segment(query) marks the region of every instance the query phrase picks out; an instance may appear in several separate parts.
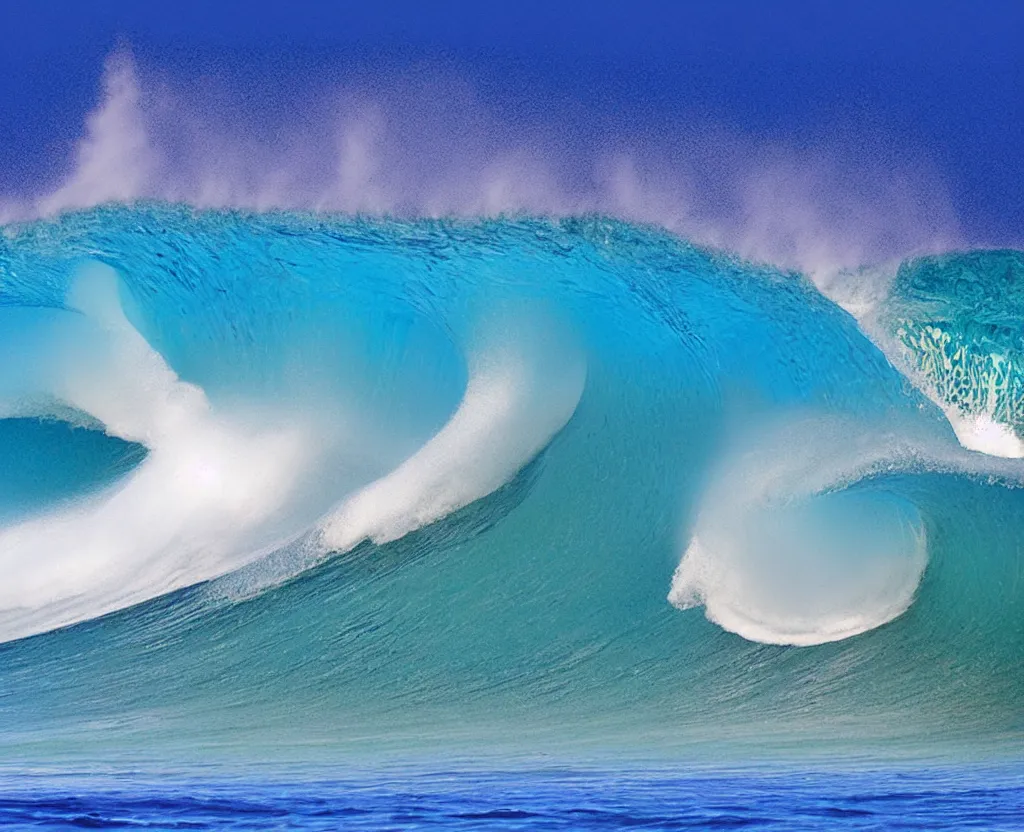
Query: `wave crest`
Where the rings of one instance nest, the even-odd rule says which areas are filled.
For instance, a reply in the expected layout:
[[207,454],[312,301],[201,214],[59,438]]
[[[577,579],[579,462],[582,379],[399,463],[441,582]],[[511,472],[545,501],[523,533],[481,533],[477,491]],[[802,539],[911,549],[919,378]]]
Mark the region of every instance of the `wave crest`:
[[321,546],[330,551],[346,552],[366,538],[378,544],[393,541],[489,494],[507,483],[550,442],[572,417],[584,389],[585,364],[577,348],[535,326],[499,326],[502,336],[496,343],[480,348],[470,361],[470,376],[463,399],[447,424],[419,450],[396,469],[345,500],[322,525]]

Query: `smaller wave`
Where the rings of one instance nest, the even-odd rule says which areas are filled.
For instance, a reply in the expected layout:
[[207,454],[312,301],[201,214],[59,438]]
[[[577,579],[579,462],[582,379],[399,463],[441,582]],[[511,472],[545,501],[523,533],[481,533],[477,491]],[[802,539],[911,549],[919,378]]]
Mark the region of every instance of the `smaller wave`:
[[347,552],[367,538],[377,544],[390,542],[433,522],[489,494],[511,481],[571,419],[581,398],[585,382],[585,363],[579,351],[557,332],[535,325],[498,327],[489,344],[478,347],[470,361],[470,377],[463,397],[454,415],[435,436],[396,469],[346,499],[322,524],[321,544],[325,551]]
[[682,610],[703,604],[708,619],[749,640],[765,643],[807,646],[843,639],[869,631],[898,617],[910,607],[928,560],[926,537],[921,517],[909,502],[878,494],[838,501],[823,497],[787,511],[736,518],[736,524],[693,538],[673,579],[669,601]]
[[704,497],[692,535],[674,575],[668,600],[680,610],[703,606],[709,620],[752,641],[806,646],[844,639],[873,629],[900,617],[913,602],[928,561],[926,526],[917,506],[884,484],[891,475],[932,472],[981,477],[1013,487],[1024,485],[1024,469],[1017,460],[992,457],[966,451],[937,429],[890,421],[886,431],[834,417],[820,417],[765,428],[727,456]]

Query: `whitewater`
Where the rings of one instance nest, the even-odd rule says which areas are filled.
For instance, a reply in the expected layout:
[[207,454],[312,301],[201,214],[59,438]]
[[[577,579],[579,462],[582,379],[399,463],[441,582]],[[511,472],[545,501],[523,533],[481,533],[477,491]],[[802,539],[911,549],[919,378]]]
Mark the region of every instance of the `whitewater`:
[[398,203],[375,188],[358,130],[343,141],[341,201],[181,185],[160,162],[129,56],[110,59],[103,103],[91,117],[72,177],[57,189],[9,209],[0,245],[0,760],[255,758],[268,753],[305,762],[346,752],[411,755],[448,747],[469,755],[686,753],[731,759],[821,753],[1018,755],[1024,732],[1024,638],[1020,533],[1024,526],[1024,251],[947,245],[866,260],[855,245],[845,258],[803,240],[765,249],[762,236],[692,232],[632,210],[635,181],[617,178],[613,194],[575,201],[508,191],[509,169],[486,168],[485,200]]

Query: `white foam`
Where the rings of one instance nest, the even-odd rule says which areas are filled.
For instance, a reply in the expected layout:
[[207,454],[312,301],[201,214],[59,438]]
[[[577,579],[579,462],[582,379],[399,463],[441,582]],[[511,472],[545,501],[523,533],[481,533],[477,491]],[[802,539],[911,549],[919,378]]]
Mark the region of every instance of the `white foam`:
[[964,415],[948,407],[945,412],[958,439],[964,448],[993,456],[1011,459],[1024,458],[1024,444],[1011,427],[997,421],[987,413]]
[[726,457],[703,501],[693,534],[672,580],[668,601],[682,609],[703,605],[708,619],[750,640],[776,644],[811,645],[848,638],[894,620],[911,605],[928,560],[924,525],[913,504],[884,492],[843,490],[872,473],[927,468],[931,470],[967,470],[964,451],[951,450],[932,434],[888,433],[835,418],[807,418],[765,429]]
[[[102,494],[0,530],[0,640],[8,640],[91,618],[221,574],[251,560],[290,533],[285,511],[302,474],[308,470],[316,447],[308,433],[294,426],[255,425],[215,413],[201,389],[182,381],[128,323],[116,299],[116,277],[109,268],[96,266],[80,278],[70,299],[89,317],[71,329],[72,335],[51,345],[42,377],[52,387],[37,402],[54,401],[89,415],[113,435],[144,444],[150,453],[136,470]],[[32,410],[32,398],[23,401],[23,411]]]
[[[929,559],[923,521],[914,505],[882,489],[848,487],[877,474],[931,472],[984,478],[1009,487],[1024,487],[1024,467],[1018,459],[976,453],[955,443],[938,422],[899,419],[890,413],[884,427],[833,417],[803,417],[761,427],[724,457],[704,497],[693,530],[673,579],[667,600],[682,609],[703,605],[707,618],[750,640],[777,644],[810,645],[848,638],[892,621],[910,608]],[[996,426],[997,441],[1006,439]]]
[[583,390],[586,369],[580,355],[561,339],[528,327],[505,331],[505,340],[480,349],[471,360],[469,382],[459,407],[444,427],[411,457],[390,473],[345,500],[324,523],[321,544],[329,551],[346,552],[366,538],[378,543],[393,541],[495,491],[507,482],[545,447],[573,416]]
[[[302,414],[269,408],[224,411],[213,406],[202,389],[181,379],[127,320],[118,297],[118,278],[110,268],[98,264],[86,268],[73,285],[67,304],[77,310],[14,310],[4,318],[0,336],[22,351],[22,361],[0,372],[0,415],[42,415],[72,420],[146,446],[149,456],[134,470],[103,492],[0,529],[0,642],[86,620],[238,569],[318,528],[317,554],[297,556],[296,570],[328,551],[347,550],[366,537],[381,542],[398,538],[500,488],[543,449],[572,416],[583,390],[586,364],[566,334],[537,315],[481,323],[488,336],[470,354],[468,384],[461,403],[446,425],[417,452],[386,474],[406,440],[343,420],[340,413]],[[340,494],[351,495],[327,515],[323,513]]]
[[910,607],[928,560],[923,525],[900,516],[886,518],[880,505],[870,522],[887,524],[883,534],[876,528],[862,540],[850,527],[832,529],[833,538],[814,534],[805,523],[792,523],[783,535],[769,524],[749,525],[749,517],[738,521],[742,529],[717,529],[710,543],[694,536],[673,578],[669,601],[682,610],[703,604],[708,619],[747,639],[763,643],[807,646],[840,640],[869,631],[900,616]]

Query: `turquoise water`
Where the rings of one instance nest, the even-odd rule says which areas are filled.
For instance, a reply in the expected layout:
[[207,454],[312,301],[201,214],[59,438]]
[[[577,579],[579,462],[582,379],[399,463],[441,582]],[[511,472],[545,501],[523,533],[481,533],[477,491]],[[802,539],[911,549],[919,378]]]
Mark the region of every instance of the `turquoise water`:
[[[1024,465],[1012,454],[1019,427],[1019,253],[978,251],[908,262],[893,270],[872,318],[853,319],[805,278],[695,247],[659,231],[595,217],[464,222],[331,219],[301,214],[253,215],[154,205],[103,208],[5,229],[0,254],[0,762],[9,768],[77,771],[101,763],[115,772],[219,771],[198,779],[219,790],[226,772],[260,759],[299,767],[307,784],[329,765],[413,760],[432,777],[450,757],[488,761],[470,788],[487,791],[506,760],[552,760],[625,771],[629,760],[708,765],[720,774],[736,762],[820,767],[838,760],[921,766],[947,786],[934,765],[996,764],[1013,785],[1024,737],[1024,568],[1018,543],[1024,526]],[[79,790],[112,815],[204,810],[130,779],[120,785],[8,780],[1,810],[27,823],[89,812],[47,803]],[[570,806],[537,808],[554,788],[510,777],[507,786],[534,797],[483,801],[483,812],[526,806],[508,824],[534,828],[571,827]],[[625,814],[698,784],[648,786],[641,776],[621,787]],[[1013,789],[992,794],[992,828],[1014,828],[997,813],[1021,797]],[[995,436],[985,454],[965,447],[963,421]],[[809,784],[809,803],[853,786]],[[449,792],[439,817],[468,810]],[[607,773],[581,785],[592,805]],[[285,818],[304,790],[281,796]],[[385,824],[371,798],[366,824]],[[956,348],[936,352],[939,327]],[[742,792],[752,818],[761,798]],[[551,809],[553,826],[528,820]],[[876,792],[901,793],[885,776]]]
[[1024,339],[1019,323],[1023,310],[1019,284],[1024,271],[1024,254],[1017,251],[994,251],[938,256],[907,263],[899,270],[891,299],[885,312],[886,322],[916,366],[929,377],[938,395],[962,414],[984,411],[1019,433],[1024,423],[1024,380],[1020,377]]

